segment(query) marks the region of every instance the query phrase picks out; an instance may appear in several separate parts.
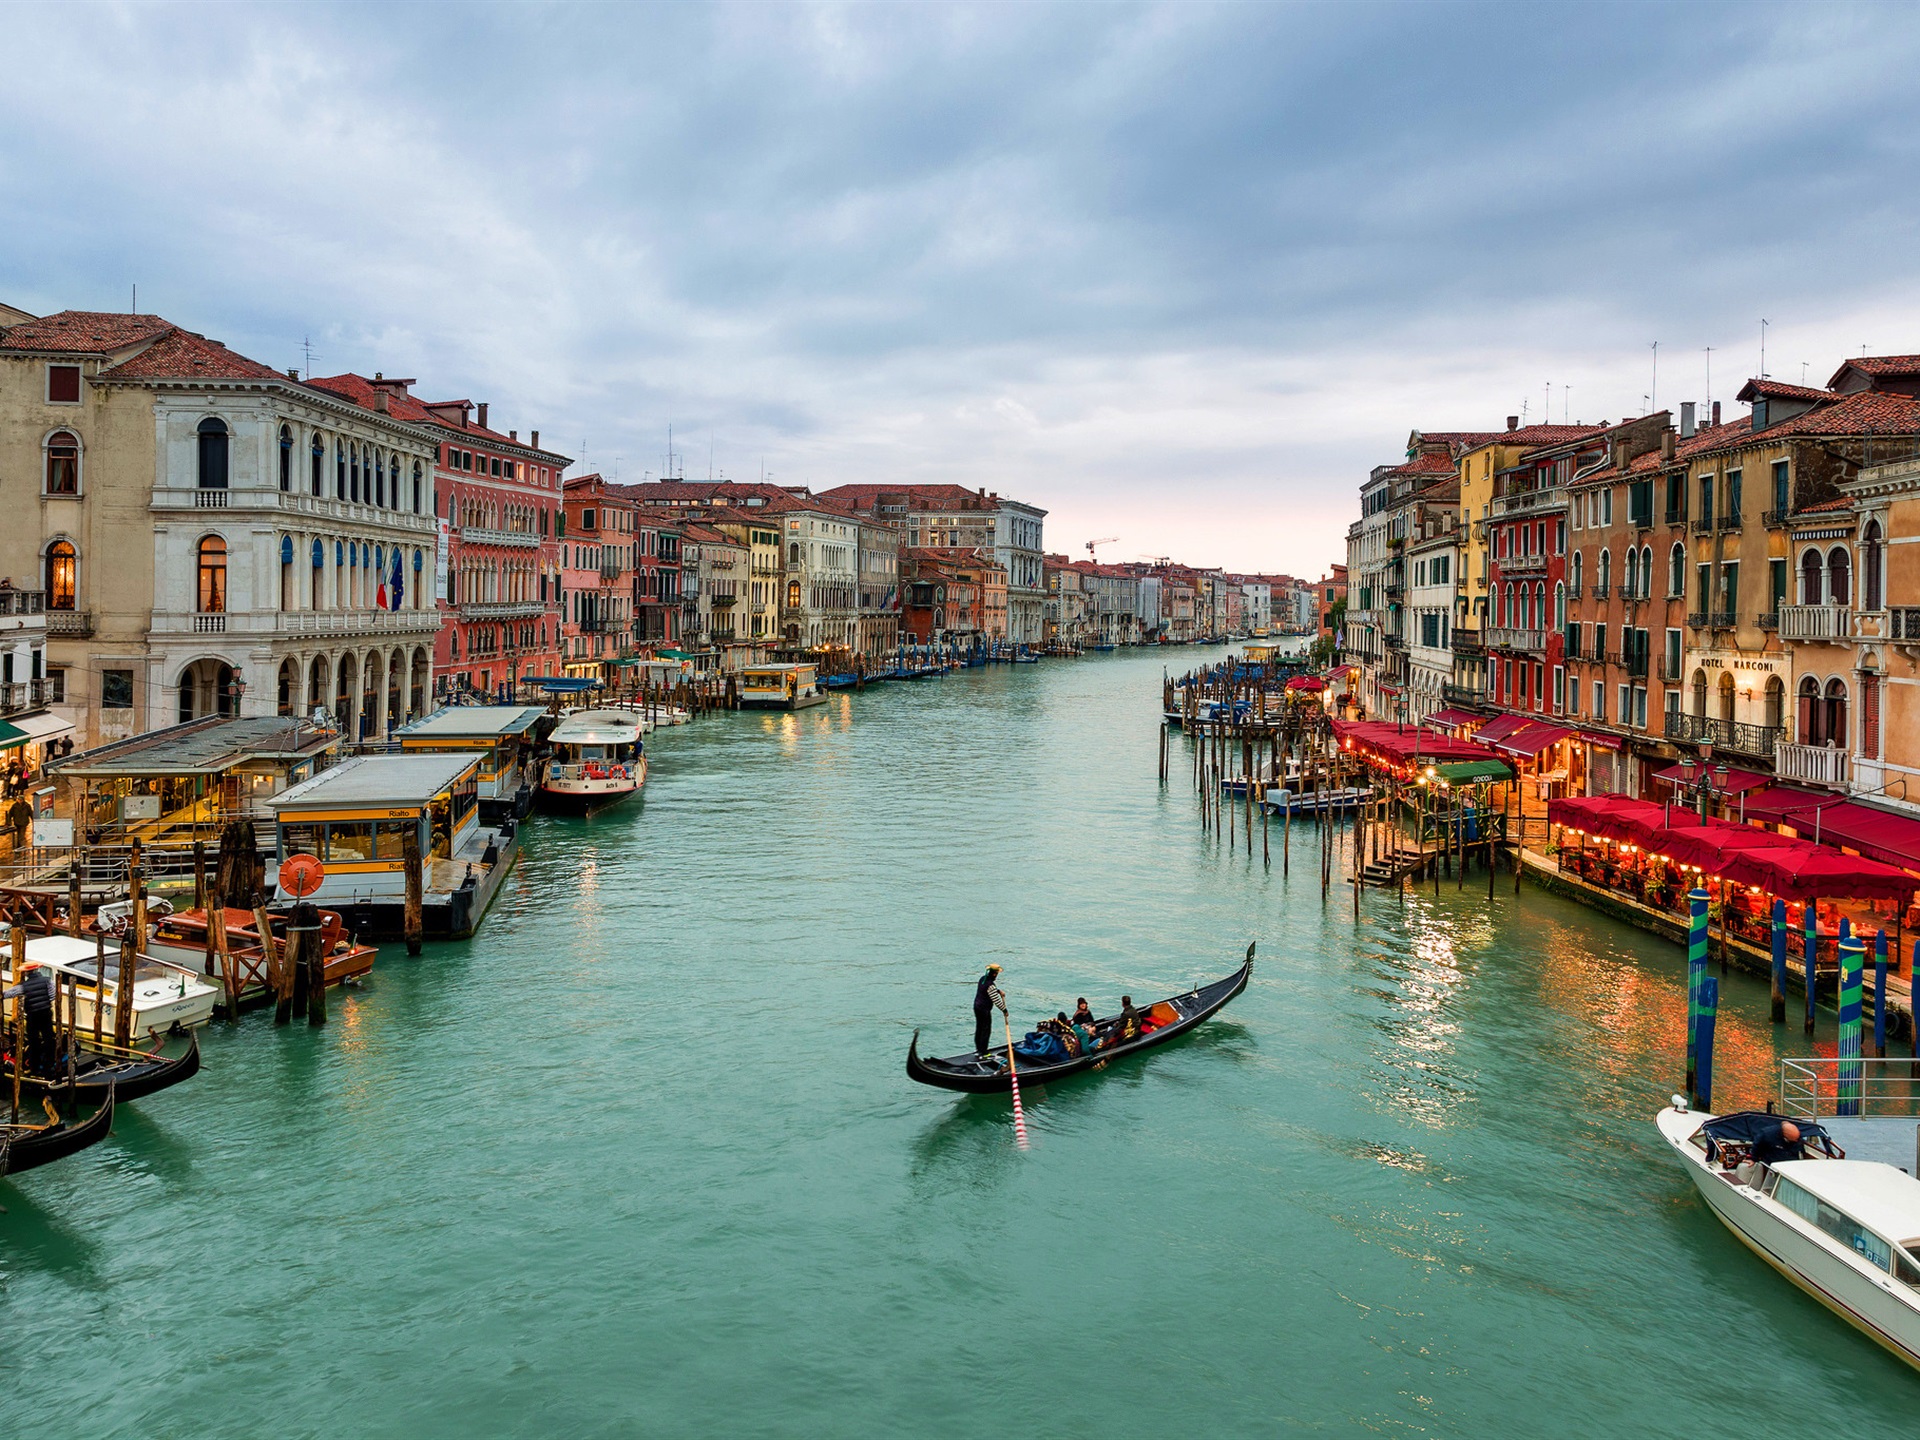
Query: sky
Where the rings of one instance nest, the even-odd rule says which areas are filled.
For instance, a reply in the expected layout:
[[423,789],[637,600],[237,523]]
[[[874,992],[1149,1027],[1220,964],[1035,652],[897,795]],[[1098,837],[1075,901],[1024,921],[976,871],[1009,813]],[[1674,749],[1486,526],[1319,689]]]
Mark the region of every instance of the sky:
[[1762,362],[1775,378],[1821,384],[1847,354],[1920,352],[1920,281],[1912,264],[1920,198],[1920,6],[1732,4],[943,5],[69,5],[8,7],[9,77],[0,91],[0,299],[34,312],[140,306],[273,365],[417,377],[416,395],[489,401],[495,428],[538,429],[583,472],[659,477],[671,428],[682,473],[803,484],[954,482],[1045,506],[1049,549],[1113,560],[1150,556],[1315,577],[1340,558],[1368,468],[1401,458],[1410,430],[1499,429],[1507,414],[1595,421],[1733,395]]

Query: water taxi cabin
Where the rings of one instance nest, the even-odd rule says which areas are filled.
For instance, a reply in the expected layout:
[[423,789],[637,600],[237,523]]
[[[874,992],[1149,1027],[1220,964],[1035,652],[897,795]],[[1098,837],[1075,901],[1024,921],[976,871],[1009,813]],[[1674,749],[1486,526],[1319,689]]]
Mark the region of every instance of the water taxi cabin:
[[[326,875],[313,903],[342,913],[353,933],[379,938],[399,937],[403,932],[406,873],[403,842],[409,829],[418,837],[422,864],[424,929],[429,938],[460,938],[474,933],[514,858],[518,841],[513,820],[485,825],[479,813],[480,756],[470,753],[378,755],[351,758],[270,800],[276,816],[276,863],[271,869],[277,885],[278,866],[295,854],[313,854],[325,864]],[[282,892],[278,900],[289,904],[293,897]]]
[[803,663],[749,665],[740,671],[738,695],[741,708],[796,710],[823,703],[826,695],[818,680],[815,665]]
[[394,737],[404,754],[466,754],[479,756],[478,791],[481,819],[523,818],[530,807],[535,781],[533,753],[539,743],[539,730],[548,713],[539,706],[449,706],[399,729]]
[[214,717],[175,725],[73,755],[50,765],[47,772],[67,789],[67,813],[75,818],[74,844],[114,844],[137,838],[146,844],[183,844],[196,839],[214,840],[221,826],[235,819],[266,820],[271,814],[266,802],[291,786],[300,784],[332,762],[340,747],[340,732],[297,717]]

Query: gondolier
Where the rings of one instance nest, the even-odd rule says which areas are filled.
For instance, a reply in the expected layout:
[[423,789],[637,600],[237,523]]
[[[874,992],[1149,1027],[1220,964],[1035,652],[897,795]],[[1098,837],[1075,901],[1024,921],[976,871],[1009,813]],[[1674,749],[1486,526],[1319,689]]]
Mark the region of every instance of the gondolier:
[[43,1077],[52,1076],[54,1068],[55,1033],[53,1019],[53,990],[49,974],[39,964],[30,964],[19,981],[2,992],[5,998],[20,1000],[26,1019],[27,1068],[35,1075]]
[[990,1047],[993,1011],[997,1009],[1004,1014],[1006,1010],[1005,996],[996,983],[1003,967],[996,963],[989,965],[977,984],[974,1002],[975,1028],[975,1052],[983,1055]]

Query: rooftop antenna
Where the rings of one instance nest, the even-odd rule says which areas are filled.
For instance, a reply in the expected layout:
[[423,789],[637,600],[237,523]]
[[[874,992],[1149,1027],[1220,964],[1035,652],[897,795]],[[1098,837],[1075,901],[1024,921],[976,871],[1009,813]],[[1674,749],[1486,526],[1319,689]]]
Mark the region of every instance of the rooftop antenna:
[[132,284],[132,296],[130,308],[130,314],[138,314],[137,301],[137,283]]
[[1563,386],[1563,424],[1570,424],[1570,386]]
[[1765,357],[1766,339],[1766,332],[1770,322],[1764,316],[1760,321],[1760,379],[1768,378],[1767,374]]
[[1650,414],[1657,400],[1657,370],[1658,348],[1659,342],[1652,342],[1652,376],[1648,400]]
[[710,433],[709,456],[709,470],[707,478],[710,483],[713,479],[714,441]]
[[1543,409],[1543,424],[1550,424],[1551,418],[1551,382],[1545,382],[1545,403]]
[[1530,400],[1523,398],[1522,417],[1522,427],[1524,428],[1527,422]]
[[1714,347],[1705,347],[1706,365],[1706,399],[1707,411],[1711,415],[1711,355]]
[[1802,361],[1802,385],[1805,386],[1807,381],[1807,373],[1809,366],[1809,362]]
[[305,365],[305,376],[309,381],[311,377],[311,361],[313,357],[313,353],[311,349],[310,336],[303,336],[302,348]]

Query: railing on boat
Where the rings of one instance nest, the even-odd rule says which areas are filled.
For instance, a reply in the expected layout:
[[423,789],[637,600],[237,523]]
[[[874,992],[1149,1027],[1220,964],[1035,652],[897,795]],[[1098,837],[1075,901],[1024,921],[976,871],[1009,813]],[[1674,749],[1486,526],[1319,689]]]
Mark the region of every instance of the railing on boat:
[[[1920,1119],[1920,1074],[1910,1056],[1844,1059],[1836,1056],[1818,1056],[1780,1060],[1780,1109],[1788,1115],[1816,1120],[1826,1117],[1851,1117],[1887,1119]],[[1870,1018],[1864,1025],[1864,1043],[1870,1043],[1873,1032]],[[1871,979],[1866,987],[1870,1005]]]
[[634,770],[630,764],[622,763],[611,764],[597,763],[586,764],[551,762],[547,765],[545,773],[548,780],[571,781],[622,778],[633,778]]

